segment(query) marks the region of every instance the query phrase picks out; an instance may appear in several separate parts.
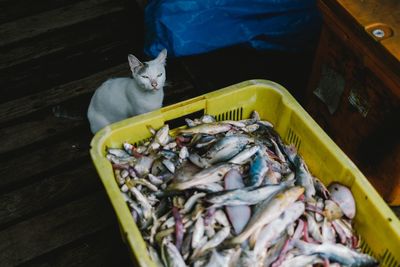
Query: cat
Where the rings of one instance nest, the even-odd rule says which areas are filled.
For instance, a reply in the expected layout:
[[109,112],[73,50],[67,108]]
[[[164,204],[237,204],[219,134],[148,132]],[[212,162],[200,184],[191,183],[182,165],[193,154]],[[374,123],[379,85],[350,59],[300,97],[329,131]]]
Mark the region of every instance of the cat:
[[132,78],[115,78],[105,81],[95,92],[91,99],[88,109],[87,116],[90,124],[90,128],[93,134],[109,124],[137,115],[155,110],[161,108],[164,96],[163,88],[166,80],[166,74],[165,65],[167,54],[167,50],[163,49],[155,59],[143,63],[134,56],[130,54],[128,58],[129,65],[132,73]]

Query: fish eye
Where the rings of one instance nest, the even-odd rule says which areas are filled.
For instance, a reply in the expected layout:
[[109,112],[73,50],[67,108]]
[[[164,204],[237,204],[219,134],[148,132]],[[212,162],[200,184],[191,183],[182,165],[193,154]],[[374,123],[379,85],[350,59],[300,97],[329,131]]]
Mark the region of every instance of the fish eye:
[[148,76],[144,75],[143,75],[141,77],[146,79],[150,78]]
[[162,75],[162,73],[161,73],[157,75],[157,77],[161,77]]

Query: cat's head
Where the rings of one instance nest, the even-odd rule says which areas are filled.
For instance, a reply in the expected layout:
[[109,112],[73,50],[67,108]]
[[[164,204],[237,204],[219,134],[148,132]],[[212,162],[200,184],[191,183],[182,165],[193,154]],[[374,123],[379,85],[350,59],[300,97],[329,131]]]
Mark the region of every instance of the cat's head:
[[165,82],[166,76],[165,65],[167,54],[167,50],[163,49],[156,58],[150,61],[144,62],[139,61],[136,57],[132,55],[128,55],[128,60],[132,73],[133,77],[139,86],[146,90],[151,92],[155,92],[163,88]]

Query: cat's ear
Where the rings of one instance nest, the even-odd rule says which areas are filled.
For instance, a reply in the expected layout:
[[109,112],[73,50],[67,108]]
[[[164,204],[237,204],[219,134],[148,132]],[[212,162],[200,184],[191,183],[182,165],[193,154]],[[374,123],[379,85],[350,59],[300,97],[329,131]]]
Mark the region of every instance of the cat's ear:
[[143,66],[143,63],[138,60],[134,55],[130,54],[128,56],[128,60],[132,73],[136,73],[138,69],[139,68]]
[[167,55],[167,50],[165,49],[163,49],[159,54],[155,60],[159,63],[161,64],[165,64]]

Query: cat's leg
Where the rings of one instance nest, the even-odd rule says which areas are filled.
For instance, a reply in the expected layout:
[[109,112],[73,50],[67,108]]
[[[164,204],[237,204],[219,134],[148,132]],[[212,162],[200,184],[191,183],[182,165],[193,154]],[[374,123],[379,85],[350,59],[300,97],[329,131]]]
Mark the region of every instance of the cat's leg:
[[104,127],[112,123],[109,120],[103,116],[99,114],[95,114],[95,115],[92,114],[89,119],[90,124],[90,128],[93,134],[94,134]]

